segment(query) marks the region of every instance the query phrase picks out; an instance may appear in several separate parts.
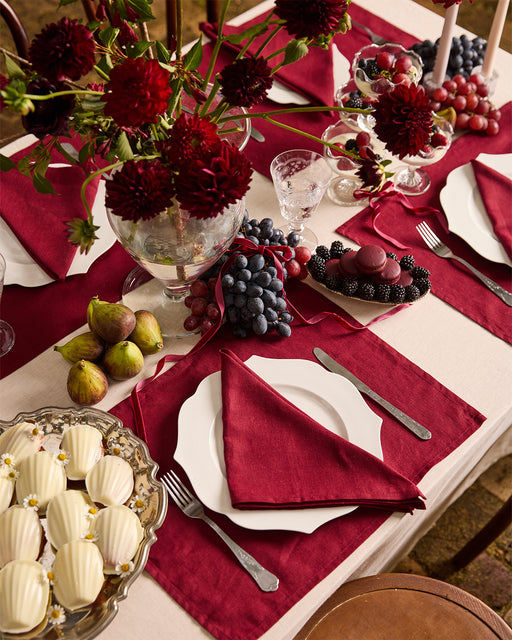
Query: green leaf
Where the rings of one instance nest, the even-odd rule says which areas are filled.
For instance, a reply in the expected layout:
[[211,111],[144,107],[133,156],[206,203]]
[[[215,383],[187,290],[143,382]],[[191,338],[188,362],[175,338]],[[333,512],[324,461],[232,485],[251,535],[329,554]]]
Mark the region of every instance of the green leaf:
[[25,74],[18,64],[9,56],[5,52],[4,54],[5,62],[8,75],[12,78],[24,78]]
[[141,21],[146,21],[155,19],[152,13],[150,6],[148,6],[152,3],[145,0],[128,0],[128,5],[136,11],[139,15]]
[[60,8],[67,5],[72,4],[78,1],[79,0],[60,0],[59,3],[59,8]]
[[84,164],[88,159],[89,157],[93,157],[93,153],[92,152],[94,148],[94,143],[90,142],[90,143],[83,146],[80,150],[78,156],[78,160],[80,164]]
[[120,29],[112,27],[107,27],[99,32],[99,37],[101,41],[107,48],[111,48],[120,31]]
[[133,152],[130,146],[126,133],[123,131],[119,136],[115,144],[115,153],[120,161],[125,161],[133,158]]
[[110,56],[108,54],[104,56],[103,56],[97,64],[96,67],[102,72],[106,75],[109,76],[111,70],[113,66],[112,63]]
[[185,69],[190,70],[196,70],[201,63],[202,59],[202,40],[201,35],[197,41],[184,57],[183,61]]
[[171,59],[170,53],[167,49],[160,41],[156,41],[155,43],[157,55],[157,59],[162,63],[169,63]]
[[2,154],[0,154],[0,171],[5,172],[10,170],[16,167],[16,164],[9,157],[5,156]]
[[291,40],[286,47],[285,53],[285,57],[283,63],[285,65],[296,62],[305,56],[308,52],[308,46],[301,40]]
[[142,41],[138,41],[138,42],[130,44],[126,46],[126,50],[128,57],[133,58],[137,58],[141,56],[152,46],[152,42]]
[[240,33],[232,34],[223,37],[224,40],[233,44],[238,44],[242,43],[245,39],[253,38],[263,34],[267,31],[267,25],[261,24],[256,24]]
[[63,156],[71,164],[76,165],[78,160],[78,153],[76,149],[72,145],[68,143],[62,143],[58,140],[56,140],[56,146],[59,151]]
[[50,181],[41,174],[36,172],[33,176],[33,183],[35,188],[39,193],[44,194],[55,194],[55,191]]

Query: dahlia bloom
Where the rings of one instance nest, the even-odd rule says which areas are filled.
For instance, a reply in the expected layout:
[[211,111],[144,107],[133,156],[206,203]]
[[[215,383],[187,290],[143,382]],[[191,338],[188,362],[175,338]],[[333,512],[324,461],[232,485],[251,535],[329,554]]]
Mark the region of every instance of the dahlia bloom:
[[362,158],[357,160],[359,166],[355,173],[363,183],[363,187],[371,192],[377,192],[382,186],[386,179],[384,168],[373,150],[368,148],[367,151],[367,158]]
[[390,92],[381,96],[375,106],[374,115],[376,122],[374,129],[377,136],[385,145],[387,150],[401,159],[407,155],[414,156],[428,144],[433,123],[432,114],[429,104],[429,100],[423,88],[412,84],[408,87],[399,84]]
[[188,170],[183,172],[176,181],[176,197],[184,209],[188,210],[193,217],[202,218],[216,217],[227,206],[236,202],[245,195],[249,187],[252,171],[250,163],[239,149],[223,140],[217,150],[202,161],[198,160],[191,165]]
[[[57,136],[66,135],[69,130],[69,121],[75,101],[74,95],[66,95],[42,101],[38,100],[34,100],[34,110],[22,117],[22,123],[25,130],[42,140],[48,135],[53,136]],[[37,78],[27,86],[27,93],[37,95],[47,95],[66,88],[65,86],[54,85],[47,78]]]
[[275,0],[275,7],[274,11],[276,16],[286,21],[285,27],[289,34],[297,39],[305,38],[312,39],[329,36],[331,33],[339,31],[345,18],[349,2],[345,0]]
[[115,214],[126,220],[136,221],[140,219],[149,219],[157,215],[169,206],[174,195],[174,189],[170,170],[158,160],[143,160],[137,161],[132,160],[125,162],[120,170],[113,174],[111,180],[107,180],[105,204]]
[[92,70],[95,63],[95,42],[91,31],[84,25],[79,24],[77,20],[71,20],[65,17],[57,23],[52,23],[33,39],[29,52],[29,59],[36,71],[53,82],[63,81],[67,78],[75,81]]
[[211,123],[209,117],[201,117],[197,114],[190,114],[183,112],[176,120],[173,126],[171,135],[166,141],[159,143],[157,147],[161,153],[163,161],[168,163],[176,168],[183,166],[188,167],[188,164],[196,160],[201,160],[220,144],[220,139],[217,133],[217,124]]
[[222,93],[225,99],[233,106],[245,107],[249,108],[256,104],[260,103],[266,96],[268,91],[272,86],[273,82],[271,75],[271,69],[263,57],[256,58],[249,57],[242,58],[227,66],[221,71],[219,78]]
[[162,68],[156,59],[150,59],[146,60],[142,58],[132,59],[128,58],[121,64],[114,67],[110,73],[110,78],[105,87],[106,94],[101,98],[106,104],[104,110],[105,115],[112,117],[119,127],[137,127],[147,123],[157,123],[159,115],[163,114],[167,109],[171,91],[169,84],[170,72]]

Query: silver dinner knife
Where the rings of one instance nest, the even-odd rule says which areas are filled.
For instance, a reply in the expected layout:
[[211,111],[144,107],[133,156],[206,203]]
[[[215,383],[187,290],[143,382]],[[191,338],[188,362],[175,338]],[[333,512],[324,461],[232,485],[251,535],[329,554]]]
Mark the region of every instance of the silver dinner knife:
[[330,371],[341,375],[347,379],[362,393],[366,395],[378,403],[418,437],[423,440],[429,440],[432,434],[424,427],[403,412],[381,397],[349,371],[320,348],[314,347],[313,353],[320,363]]

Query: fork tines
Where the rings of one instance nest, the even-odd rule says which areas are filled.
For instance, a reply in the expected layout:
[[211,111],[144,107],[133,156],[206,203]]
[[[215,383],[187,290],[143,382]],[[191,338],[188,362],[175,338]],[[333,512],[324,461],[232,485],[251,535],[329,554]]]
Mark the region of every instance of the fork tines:
[[161,480],[164,485],[173,499],[180,508],[183,508],[192,498],[191,494],[182,483],[176,474],[172,470],[162,476]]
[[441,241],[428,225],[425,221],[424,221],[419,224],[416,227],[420,235],[428,246],[431,248],[440,243]]

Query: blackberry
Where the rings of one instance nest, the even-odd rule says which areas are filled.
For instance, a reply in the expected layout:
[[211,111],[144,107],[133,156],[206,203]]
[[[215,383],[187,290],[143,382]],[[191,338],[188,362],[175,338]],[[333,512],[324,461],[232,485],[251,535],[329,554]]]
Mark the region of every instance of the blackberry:
[[413,284],[412,284],[405,287],[405,301],[408,302],[412,302],[416,300],[420,297],[421,294],[419,288]]
[[416,278],[418,279],[414,279],[412,284],[418,288],[420,292],[420,294],[423,294],[430,290],[431,286],[432,286],[430,280],[427,278]]
[[347,247],[343,249],[342,255],[349,252],[355,250],[349,247]]
[[345,104],[346,107],[350,108],[359,109],[363,108],[363,102],[361,98],[359,97],[351,97]]
[[413,279],[428,278],[430,275],[430,271],[424,267],[420,266],[416,266],[411,270],[411,274],[413,278]]
[[377,63],[375,59],[373,60],[368,60],[364,69],[364,70],[366,74],[369,78],[372,78],[380,74],[381,72]]
[[359,294],[358,292],[359,297],[365,300],[372,300],[375,295],[375,285],[370,282],[363,282],[359,288]]
[[307,264],[308,267],[312,276],[315,280],[322,281],[325,277],[326,272],[325,265],[325,260],[317,255],[313,255]]
[[404,256],[400,259],[400,265],[403,270],[409,271],[413,269],[415,265],[415,263],[413,255],[409,254]]
[[390,286],[391,291],[390,292],[390,301],[394,303],[402,303],[405,298],[405,288],[401,285],[395,284]]
[[376,286],[375,295],[375,299],[381,302],[389,302],[390,298],[391,289],[390,285],[384,284],[380,284]]
[[325,285],[331,290],[336,291],[340,291],[341,289],[342,281],[341,277],[335,274],[334,274],[327,276],[325,280]]
[[347,140],[345,144],[345,149],[348,151],[353,151],[357,152],[358,148],[357,142],[356,142],[355,138],[350,138],[352,139]]
[[340,257],[343,253],[343,248],[344,250],[343,243],[338,240],[331,243],[330,252],[330,259],[335,259]]
[[386,256],[398,262],[398,258],[396,254],[392,252],[388,252],[387,251]]
[[359,282],[357,278],[350,276],[342,279],[341,287],[341,291],[344,295],[349,296],[354,296],[357,292],[359,286]]
[[329,249],[325,246],[323,245],[319,245],[316,250],[316,255],[319,256],[326,261],[330,259],[330,253]]

